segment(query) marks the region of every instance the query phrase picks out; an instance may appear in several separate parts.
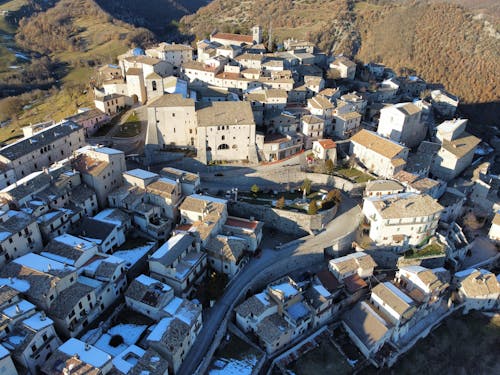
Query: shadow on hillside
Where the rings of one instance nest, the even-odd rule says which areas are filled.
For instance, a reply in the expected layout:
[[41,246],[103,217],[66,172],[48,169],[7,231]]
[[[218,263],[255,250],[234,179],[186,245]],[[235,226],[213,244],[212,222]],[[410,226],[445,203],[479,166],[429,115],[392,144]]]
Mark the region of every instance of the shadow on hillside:
[[477,134],[485,136],[492,136],[491,129],[488,129],[487,125],[495,127],[500,130],[500,100],[491,102],[481,103],[460,104],[459,108],[459,112],[464,118],[468,118],[472,124],[471,129],[473,132],[477,132]]

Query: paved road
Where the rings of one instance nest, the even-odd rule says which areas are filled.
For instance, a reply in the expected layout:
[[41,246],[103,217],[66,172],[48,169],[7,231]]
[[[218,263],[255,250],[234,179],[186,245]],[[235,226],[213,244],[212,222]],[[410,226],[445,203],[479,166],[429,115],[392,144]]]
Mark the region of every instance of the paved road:
[[358,226],[361,216],[361,210],[354,200],[345,196],[337,217],[328,224],[325,231],[316,236],[309,239],[304,242],[286,247],[280,250],[264,249],[261,258],[251,260],[232,283],[228,287],[224,294],[210,310],[205,313],[204,325],[194,344],[180,368],[179,373],[189,375],[193,374],[206,354],[219,327],[232,304],[242,290],[252,283],[255,278],[265,270],[273,273],[273,278],[279,278],[303,266],[305,256],[322,253],[325,247],[331,246],[336,239],[342,237],[351,232]]

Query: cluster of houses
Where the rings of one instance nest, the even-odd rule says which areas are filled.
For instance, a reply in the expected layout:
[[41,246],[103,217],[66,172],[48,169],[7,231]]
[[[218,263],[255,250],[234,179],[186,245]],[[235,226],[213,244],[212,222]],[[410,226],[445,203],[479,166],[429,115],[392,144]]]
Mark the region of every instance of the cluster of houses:
[[343,329],[362,354],[375,366],[392,365],[398,357],[412,347],[419,338],[424,337],[447,316],[458,309],[463,309],[464,313],[474,310],[494,310],[500,308],[500,282],[492,272],[482,269],[468,269],[452,274],[444,268],[431,269],[416,265],[401,266],[392,280],[382,274],[379,278],[373,273],[378,264],[365,252],[356,252],[328,261],[328,267],[299,282],[287,277],[272,282],[261,292],[253,295],[234,309],[236,325],[251,338],[255,338],[268,355],[273,356],[285,351],[322,325],[339,321]]
[[[0,314],[2,325],[0,337],[1,370],[11,374],[65,374],[69,373],[122,374],[171,374],[177,372],[202,327],[202,306],[197,297],[197,288],[205,282],[209,267],[230,279],[238,274],[262,240],[262,222],[228,215],[226,200],[198,194],[201,180],[198,175],[174,168],[163,168],[159,174],[140,169],[127,170],[124,152],[107,147],[86,145],[83,127],[72,121],[66,120],[56,124],[51,123],[36,129],[30,127],[24,138],[0,150],[5,172],[0,197]],[[126,316],[135,315],[140,324],[110,318],[117,312]]]
[[[283,160],[306,150],[318,161],[342,159],[374,179],[365,185],[362,207],[364,221],[359,225],[370,242],[356,245],[357,252],[328,261],[328,267],[303,281],[282,277],[235,307],[236,324],[272,355],[283,351],[322,325],[338,320],[366,358],[377,366],[389,364],[453,310],[489,310],[499,308],[500,283],[494,274],[479,267],[451,273],[443,268],[425,268],[419,265],[400,265],[393,279],[375,277],[378,250],[417,253],[429,245],[438,244],[458,269],[470,246],[457,221],[470,211],[491,222],[489,238],[500,244],[499,182],[487,161],[479,165],[475,160],[482,140],[466,132],[467,120],[454,118],[459,99],[442,90],[434,90],[418,77],[397,77],[389,68],[373,63],[362,66],[343,56],[326,56],[308,42],[287,39],[278,52],[269,52],[262,43],[262,28],[255,26],[250,36],[215,32],[194,47],[164,42],[144,51],[138,47],[118,57],[118,64],[100,67],[94,109],[86,109],[58,123],[49,122],[26,127],[22,138],[0,149],[0,374],[176,374],[202,328],[202,296],[197,292],[205,286],[209,269],[233,279],[259,249],[264,222],[228,215],[228,201],[200,193],[200,175],[170,167],[156,170],[127,169],[124,152],[108,147],[87,145],[86,140],[104,123],[128,106],[147,105],[148,120],[144,151],[146,164],[160,160],[171,151],[191,150],[202,163],[227,162],[257,163]],[[472,178],[461,177],[473,166]]]

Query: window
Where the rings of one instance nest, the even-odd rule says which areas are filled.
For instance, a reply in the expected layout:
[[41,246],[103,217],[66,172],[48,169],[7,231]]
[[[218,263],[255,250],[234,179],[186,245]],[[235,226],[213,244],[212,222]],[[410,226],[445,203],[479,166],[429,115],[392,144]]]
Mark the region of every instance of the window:
[[33,345],[32,344],[31,349],[33,353],[36,352],[37,347],[35,346],[37,345]]
[[152,91],[157,91],[157,85],[156,81],[152,81]]

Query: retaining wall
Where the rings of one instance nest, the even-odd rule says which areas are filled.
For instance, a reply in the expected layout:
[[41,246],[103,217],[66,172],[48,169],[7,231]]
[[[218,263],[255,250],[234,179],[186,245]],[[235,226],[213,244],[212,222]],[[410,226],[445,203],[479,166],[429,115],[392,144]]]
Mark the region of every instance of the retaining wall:
[[230,202],[228,209],[231,215],[246,217],[253,217],[258,220],[265,222],[266,226],[286,233],[304,235],[320,230],[335,217],[338,209],[338,205],[314,215],[310,215],[303,213],[284,210],[243,202]]

